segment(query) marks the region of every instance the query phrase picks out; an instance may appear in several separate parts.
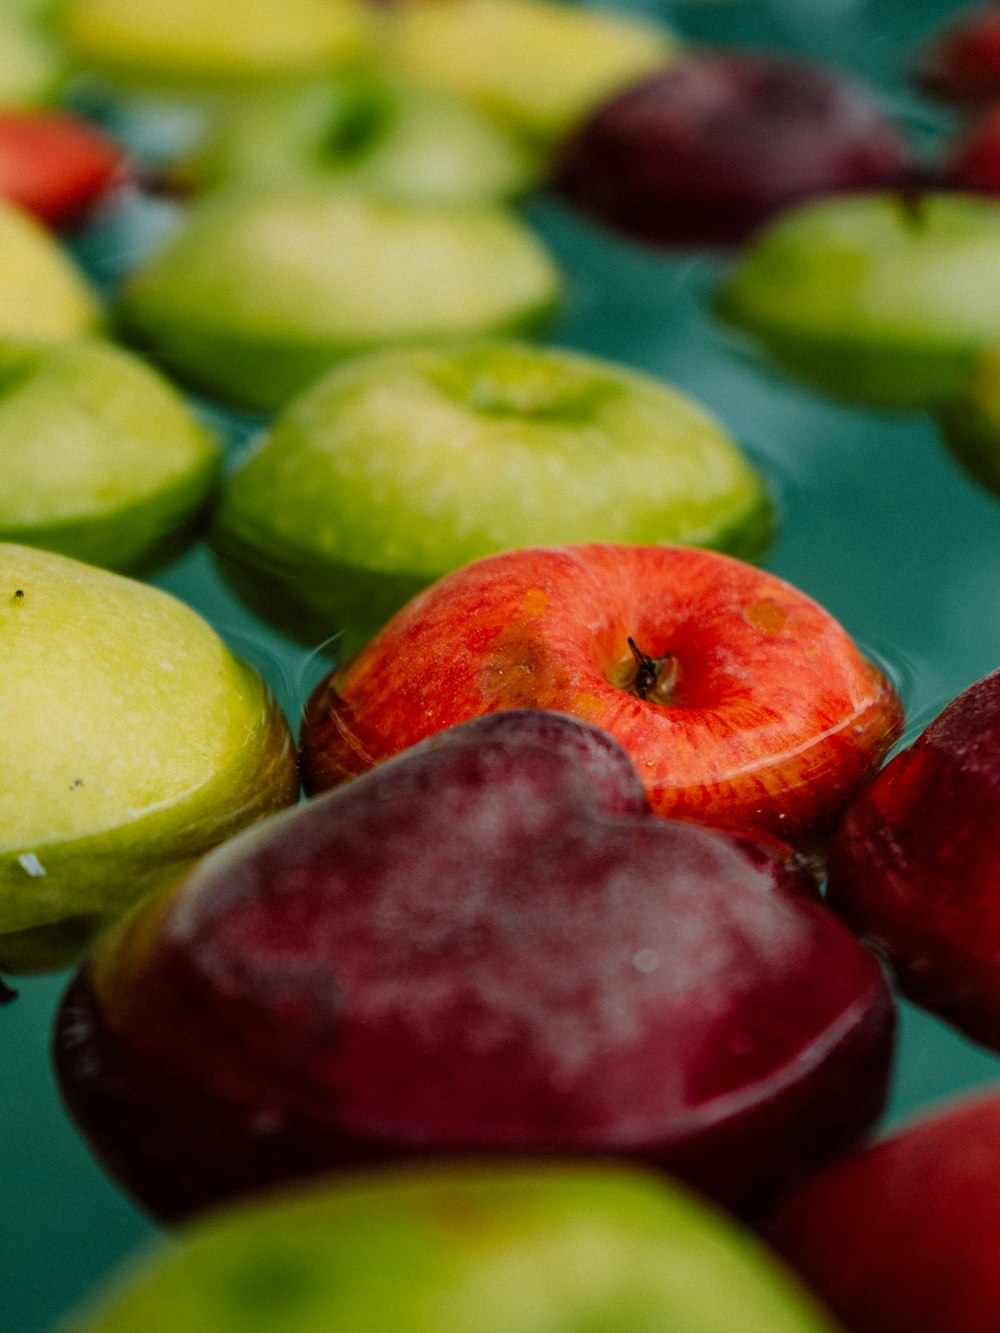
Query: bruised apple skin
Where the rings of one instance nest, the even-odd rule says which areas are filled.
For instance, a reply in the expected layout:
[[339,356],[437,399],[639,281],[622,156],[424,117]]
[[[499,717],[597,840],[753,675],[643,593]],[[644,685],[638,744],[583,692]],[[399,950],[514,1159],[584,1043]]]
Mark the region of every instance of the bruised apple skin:
[[629,751],[657,812],[762,836],[777,837],[811,852],[820,848],[844,806],[883,758],[902,726],[902,705],[890,683],[827,612],[788,583],[732,557],[695,548],[614,543],[510,550],[464,566],[412,599],[358,654],[319,683],[307,706],[299,739],[306,789],[313,792],[335,785],[455,721],[506,708],[537,707],[572,713],[611,732]]
[[347,785],[269,820],[206,857],[187,879],[153,898],[103,938],[67,992],[56,1029],[56,1059],[64,1099],[101,1159],[130,1193],[153,1214],[171,1219],[287,1177],[403,1159],[566,1156],[635,1159],[669,1170],[729,1207],[752,1213],[805,1171],[856,1140],[879,1115],[891,1061],[894,1008],[879,964],[819,901],[814,878],[790,857],[700,827],[655,817],[626,753],[606,734],[564,714],[518,709],[457,726]]
[[601,104],[575,129],[556,156],[552,181],[559,193],[604,224],[649,244],[669,246],[730,246],[742,242],[767,218],[813,195],[903,183],[910,157],[903,135],[869,92],[834,71],[797,58],[750,51],[708,49],[687,55]]
[[993,1333],[997,1326],[996,1257],[1000,1216],[1000,1096],[993,1090],[963,1098],[924,1116],[863,1151],[849,1154],[807,1182],[781,1205],[767,1227],[769,1241],[852,1333]]
[[887,958],[905,994],[982,1043],[1000,1049],[1000,854],[995,833],[1000,811],[1000,671],[994,671],[959,694],[909,747],[896,756],[850,806],[830,848],[828,898],[830,905]]

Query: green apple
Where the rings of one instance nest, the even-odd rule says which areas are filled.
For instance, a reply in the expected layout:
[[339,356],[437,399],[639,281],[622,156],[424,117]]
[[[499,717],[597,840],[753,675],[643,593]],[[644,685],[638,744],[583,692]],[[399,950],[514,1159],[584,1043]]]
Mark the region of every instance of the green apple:
[[357,76],[311,86],[265,91],[228,102],[200,145],[172,171],[173,178],[189,188],[239,183],[270,188],[284,181],[294,186],[306,180],[329,184],[350,184],[399,200],[436,204],[473,203],[513,197],[527,189],[541,172],[541,165],[519,140],[469,103],[443,92]]
[[169,1247],[159,1246],[65,1327],[64,1333],[185,1333],[195,1329],[226,1333],[318,1333],[322,1330],[380,1333],[665,1333],[834,1333],[832,1323],[755,1240],[696,1199],[657,1178],[603,1168],[523,1168],[403,1171],[281,1195],[224,1210],[183,1230]]
[[205,198],[123,286],[120,311],[125,329],[173,372],[208,393],[244,406],[267,410],[279,407],[340,359],[387,344],[528,332],[548,317],[561,291],[561,274],[546,249],[515,215],[495,205],[443,208],[390,201],[357,191],[304,188],[273,193],[226,191]]
[[368,56],[373,35],[373,11],[361,0],[235,0],[65,0],[59,12],[58,32],[79,65],[125,86],[176,88],[245,86],[271,80],[315,76]]
[[170,383],[132,354],[95,338],[48,344],[9,340],[0,344],[0,449],[4,462],[4,484],[0,491],[0,540],[43,547],[114,569],[130,569],[185,532],[217,480],[222,450]]
[[755,557],[765,548],[771,531],[771,512],[764,486],[753,467],[709,412],[667,385],[614,363],[568,351],[492,340],[449,349],[429,345],[385,350],[353,359],[325,375],[288,405],[258,449],[232,474],[224,488],[214,527],[214,546],[272,608],[287,610],[289,597],[326,627],[367,635],[427,583],[480,556],[508,547],[598,541],[695,544]]
[[388,27],[384,58],[389,67],[414,80],[448,90],[470,100],[532,140],[549,145],[566,133],[599,101],[675,58],[680,46],[674,31],[651,19],[607,9],[548,0],[437,0],[433,3],[404,3],[397,8]]
[[286,720],[258,673],[232,655],[213,628],[183,603],[151,586],[50,552],[15,544],[0,544],[0,757],[5,780],[0,788],[0,969],[25,972],[65,966],[97,930],[146,893],[184,872],[198,856],[242,826],[297,799],[298,783],[294,749]]
[[99,298],[76,263],[39,221],[15,206],[0,200],[0,340],[12,338],[31,338],[54,341],[94,332],[101,326],[103,314]]
[[948,399],[960,388],[980,350],[1000,337],[1000,202],[983,197],[931,192],[920,196],[884,193],[831,197],[794,209],[758,234],[723,284],[717,301],[722,316],[760,338],[783,364],[835,395],[886,408],[919,409]]
[[977,360],[970,375],[959,393],[935,413],[943,440],[950,454],[975,481],[1000,497],[1000,341],[987,348]]
[[8,2],[0,10],[0,103],[6,108],[31,106],[50,102],[56,95],[64,73],[64,56],[59,46],[46,31],[31,7],[12,5]]

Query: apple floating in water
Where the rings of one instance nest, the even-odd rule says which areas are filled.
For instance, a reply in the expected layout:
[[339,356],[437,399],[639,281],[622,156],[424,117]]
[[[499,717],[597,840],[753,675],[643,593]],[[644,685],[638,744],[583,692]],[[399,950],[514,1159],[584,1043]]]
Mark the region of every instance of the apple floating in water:
[[169,1249],[161,1245],[67,1325],[65,1333],[188,1333],[191,1329],[244,1333],[249,1318],[256,1333],[308,1333],[318,1329],[403,1330],[409,1333],[462,1333],[489,1328],[490,1333],[552,1333],[585,1327],[610,1333],[732,1333],[835,1333],[825,1314],[759,1244],[691,1196],[637,1172],[561,1167],[547,1169],[399,1171],[254,1201],[187,1226]]
[[306,188],[266,194],[233,190],[206,197],[154,254],[130,273],[122,292],[120,314],[130,333],[174,373],[207,392],[248,407],[270,410],[282,405],[341,359],[388,344],[515,334],[534,330],[548,318],[562,291],[562,276],[547,249],[511,211],[490,205],[445,208],[380,199],[365,192]]
[[959,391],[980,351],[1000,338],[1000,201],[964,194],[904,191],[840,196],[800,205],[764,228],[735,263],[717,296],[721,316],[760,339],[781,364],[834,395],[889,409],[917,410],[941,404]]
[[1000,7],[994,4],[980,4],[965,8],[933,31],[926,45],[921,51],[914,70],[915,80],[923,91],[948,102],[963,106],[986,103],[1000,95]]
[[876,769],[901,728],[901,703],[884,674],[861,654],[845,630],[809,597],[775,576],[725,555],[694,548],[614,544],[517,549],[484,558],[449,574],[410,601],[361,651],[320,682],[308,704],[300,733],[304,779],[311,792],[336,785],[446,726],[504,708],[537,707],[572,713],[607,730],[621,741],[635,762],[657,811],[817,850],[862,782]]
[[575,129],[557,153],[551,179],[558,193],[609,227],[653,245],[711,247],[741,243],[767,219],[810,196],[902,184],[909,167],[909,151],[901,131],[869,91],[833,70],[796,57],[751,51],[707,48],[684,56],[598,105]]
[[76,115],[56,110],[5,110],[0,113],[0,197],[18,205],[52,227],[67,229],[82,222],[86,215],[126,179],[129,170],[127,150],[115,138]]
[[209,625],[183,604],[157,589],[56,554],[15,544],[0,544],[0,751],[5,779],[0,801],[0,969],[27,971],[67,966],[94,932],[144,894],[178,876],[202,853],[247,823],[296,800],[298,787],[294,750],[286,721],[258,674],[233,656]]
[[231,840],[104,935],[65,995],[54,1047],[64,1099],[102,1161],[143,1207],[171,1219],[293,1176],[404,1159],[599,1157],[642,1160],[675,1173],[729,1206],[750,1211],[865,1132],[881,1112],[892,1054],[893,1006],[880,966],[819,901],[814,878],[788,858],[717,832],[655,816],[627,754],[604,732],[563,714],[515,709],[451,728],[333,792],[319,796]]
[[98,296],[79,267],[41,222],[14,204],[0,200],[0,339],[60,340],[97,332],[104,321],[104,312]]
[[54,344],[7,340],[0,347],[0,451],[4,460],[4,484],[0,492],[0,540],[37,546],[122,571],[156,558],[189,534],[220,474],[221,448],[172,385],[134,355],[98,339],[75,339]]
[[994,1333],[996,1326],[996,1239],[1000,1226],[1000,1097],[989,1089],[928,1113],[863,1151],[848,1155],[803,1185],[779,1209],[768,1228],[770,1241],[852,1333]]
[[762,479],[719,424],[702,408],[667,385],[611,362],[560,349],[497,341],[451,349],[430,346],[380,351],[348,361],[290,402],[258,449],[228,477],[217,513],[212,541],[235,579],[267,616],[290,617],[290,601],[303,609],[313,642],[340,627],[345,641],[368,638],[410,597],[443,573],[499,548],[590,540],[680,543],[719,547],[750,557],[761,555],[772,532],[772,512]]
[[1000,1049],[1000,907],[996,892],[1000,877],[1000,853],[993,830],[1000,812],[1000,671],[995,671],[963,690],[909,747],[893,758],[871,785],[850,805],[831,847],[827,896],[832,907],[888,959],[904,993],[984,1044]]
[[405,81],[445,89],[476,104],[540,148],[551,145],[605,96],[676,57],[680,44],[672,29],[651,19],[606,8],[568,5],[551,0],[436,0],[433,4],[407,3],[391,10],[382,55],[386,68]]
[[324,81],[321,85],[277,89],[228,100],[196,147],[168,170],[168,180],[181,188],[199,190],[236,185],[273,190],[282,181],[294,187],[307,180],[325,186],[361,188],[392,199],[440,205],[481,203],[512,198],[524,192],[541,174],[536,159],[517,138],[474,106],[441,90],[415,88],[366,74]]

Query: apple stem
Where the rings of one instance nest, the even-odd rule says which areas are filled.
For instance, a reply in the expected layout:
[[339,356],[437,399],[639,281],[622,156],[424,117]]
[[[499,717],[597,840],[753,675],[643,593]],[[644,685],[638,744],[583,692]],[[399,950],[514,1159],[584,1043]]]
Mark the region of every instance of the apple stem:
[[926,203],[928,190],[934,187],[934,180],[928,172],[918,167],[912,167],[896,192],[903,223],[914,231],[922,229],[926,222]]
[[654,658],[640,650],[632,637],[628,635],[627,642],[636,663],[636,674],[629,687],[629,691],[643,700],[648,700],[652,694],[654,702],[665,703],[670,702],[670,694],[677,681],[677,664],[672,654],[668,652],[659,657]]

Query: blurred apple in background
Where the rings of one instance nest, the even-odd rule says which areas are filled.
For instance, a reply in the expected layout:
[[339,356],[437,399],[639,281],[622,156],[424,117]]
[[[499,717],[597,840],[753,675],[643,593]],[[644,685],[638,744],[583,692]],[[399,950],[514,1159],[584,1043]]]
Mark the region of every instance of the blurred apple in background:
[[340,359],[386,344],[527,333],[547,320],[562,291],[562,276],[546,248],[514,214],[496,206],[440,207],[393,202],[359,192],[307,188],[264,194],[236,189],[207,196],[151,256],[130,273],[121,294],[120,315],[128,332],[175,374],[208,393],[246,407],[270,410],[282,405]]
[[51,103],[60,92],[66,72],[65,54],[49,30],[40,6],[29,4],[17,4],[9,0],[0,9],[0,105],[8,109],[35,107]]
[[959,392],[980,351],[1000,338],[1000,201],[962,194],[899,191],[829,198],[798,206],[762,229],[735,263],[717,295],[721,316],[761,340],[780,364],[802,375],[814,386],[859,403],[891,409],[916,410],[940,404]]
[[658,812],[817,849],[860,784],[876,769],[901,728],[901,705],[891,685],[829,614],[785,581],[725,555],[692,548],[610,544],[515,550],[484,558],[446,576],[407,604],[359,653],[320,683],[307,706],[300,737],[305,783],[312,792],[336,784],[456,721],[506,708],[537,707],[572,713],[606,729],[625,744]]
[[907,749],[896,756],[849,808],[831,847],[827,898],[832,907],[887,958],[905,994],[989,1046],[1000,1049],[1000,850],[994,832],[1000,813],[1000,671],[995,671],[963,690]]
[[103,937],[65,997],[54,1038],[60,1083],[69,1108],[108,1169],[144,1207],[169,1219],[289,1177],[404,1158],[580,1156],[638,1159],[672,1171],[733,1208],[751,1211],[866,1132],[882,1109],[892,1054],[893,1008],[881,969],[819,900],[815,880],[785,855],[695,826],[658,819],[625,752],[605,733],[557,712],[514,710],[453,727],[340,789],[313,799],[231,841]]
[[853,1333],[993,1333],[996,1328],[996,1256],[1000,1216],[1000,1095],[991,1090],[929,1112],[862,1152],[846,1156],[806,1184],[779,1209],[769,1228],[769,1239]]
[[96,332],[104,322],[104,312],[97,293],[69,253],[38,220],[15,205],[0,200],[0,339],[18,339],[59,340]]
[[56,554],[14,544],[0,544],[0,759],[5,777],[0,797],[0,969],[25,972],[67,966],[96,929],[154,888],[174,879],[203,852],[245,824],[296,799],[298,788],[294,751],[286,721],[258,674],[233,656],[215,632],[194,611],[154,588]]
[[772,529],[771,507],[761,478],[718,423],[704,409],[668,385],[608,361],[564,350],[493,341],[451,350],[428,346],[379,352],[351,360],[321,379],[290,403],[256,451],[228,477],[216,517],[212,542],[242,590],[267,617],[289,618],[289,601],[303,608],[313,643],[340,629],[343,645],[370,637],[407,599],[448,570],[499,548],[589,540],[699,544],[756,557],[766,548]]
[[870,91],[838,72],[797,57],[746,50],[707,48],[683,55],[669,66],[621,91],[592,110],[556,154],[552,183],[560,194],[605,225],[653,245],[714,247],[742,243],[763,221],[810,196],[903,183],[909,166],[909,149],[900,129]]
[[965,105],[988,102],[1000,95],[1000,6],[992,4],[958,6],[957,12],[934,29],[919,52],[914,71],[916,81],[922,90],[947,102]]
[[978,359],[961,391],[936,411],[935,418],[941,431],[943,442],[951,455],[975,481],[1000,497],[1000,343],[987,348]]
[[66,1333],[188,1333],[192,1329],[244,1333],[250,1320],[256,1333],[311,1333],[316,1329],[404,1330],[410,1333],[551,1333],[588,1327],[606,1333],[751,1333],[835,1333],[825,1315],[757,1243],[691,1197],[639,1173],[563,1167],[532,1171],[523,1167],[502,1173],[469,1169],[396,1173],[274,1197],[220,1213],[184,1230],[179,1243],[152,1251],[66,1327]]
[[83,222],[90,212],[126,181],[129,172],[128,155],[123,145],[79,116],[60,111],[46,109],[26,111],[0,110],[0,197],[28,211],[52,227],[66,229]]
[[172,385],[131,353],[92,338],[47,345],[7,339],[0,347],[0,452],[4,461],[4,484],[0,492],[0,540],[38,546],[116,569],[130,569],[190,536],[193,522],[221,473],[221,448]]

